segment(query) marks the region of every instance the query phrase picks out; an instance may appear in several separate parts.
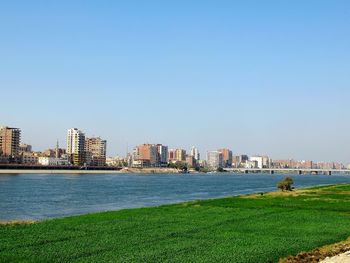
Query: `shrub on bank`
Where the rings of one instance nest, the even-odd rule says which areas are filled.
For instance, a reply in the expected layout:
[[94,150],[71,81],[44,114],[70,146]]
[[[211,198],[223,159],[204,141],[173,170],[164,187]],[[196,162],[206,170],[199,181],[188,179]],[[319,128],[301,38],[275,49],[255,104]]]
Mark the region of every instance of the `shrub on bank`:
[[294,183],[293,179],[290,177],[285,177],[284,179],[277,184],[278,189],[281,189],[283,191],[292,191],[293,187],[292,186]]

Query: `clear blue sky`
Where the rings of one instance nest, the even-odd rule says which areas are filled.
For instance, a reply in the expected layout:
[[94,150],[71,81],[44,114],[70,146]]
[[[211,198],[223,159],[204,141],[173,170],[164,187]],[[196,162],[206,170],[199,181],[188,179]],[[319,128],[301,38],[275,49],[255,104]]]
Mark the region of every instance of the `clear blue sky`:
[[143,142],[159,143],[188,149],[196,144],[204,156],[207,150],[228,147],[235,153],[268,154],[273,158],[291,158],[350,162],[350,1],[293,0],[259,1],[203,0],[141,1],[0,1],[0,79],[1,99],[0,124],[21,127],[24,142],[31,143],[36,151],[55,146],[56,138],[65,146],[66,129],[73,127],[81,128],[88,135],[98,135],[108,140],[108,155],[125,154],[127,142],[130,147]]

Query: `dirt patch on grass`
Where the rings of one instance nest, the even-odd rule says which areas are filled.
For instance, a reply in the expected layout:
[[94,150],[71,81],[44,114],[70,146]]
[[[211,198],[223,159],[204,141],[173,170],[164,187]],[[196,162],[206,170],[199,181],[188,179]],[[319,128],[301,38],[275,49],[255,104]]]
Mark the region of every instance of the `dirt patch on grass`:
[[287,197],[306,196],[318,196],[319,192],[320,191],[315,191],[314,189],[310,190],[306,189],[299,189],[301,190],[285,191],[281,191],[262,193],[258,193],[241,196],[241,198],[252,198],[271,197]]
[[[261,193],[250,194],[242,196],[240,197],[243,198],[250,198],[257,199],[263,197],[290,197],[305,196],[319,198],[320,196],[320,199],[325,200],[321,195],[334,194],[334,191],[331,190],[340,186],[334,185],[330,185],[332,186],[325,186],[317,188],[301,189],[295,189],[292,191],[280,191]],[[350,195],[350,191],[346,190],[342,190],[340,189],[335,193],[338,195]],[[327,198],[330,200],[333,198]]]
[[25,225],[34,224],[35,222],[36,221],[26,220],[27,221],[23,220],[14,220],[12,221],[0,221],[0,225],[7,225],[5,226],[14,225]]
[[326,191],[321,191],[320,194],[325,195],[334,195],[336,194],[338,196],[346,196],[346,197],[350,196],[350,192],[348,191],[339,191],[335,193],[334,192]]
[[346,239],[348,240],[343,241],[333,244],[324,246],[320,248],[318,248],[308,252],[302,252],[295,256],[290,256],[279,260],[279,263],[314,263],[319,262],[324,259],[328,257],[331,257],[350,251],[350,238]]
[[310,197],[312,198],[308,198],[308,199],[304,201],[324,201],[339,202],[346,202],[344,203],[350,202],[350,200],[338,199],[334,198],[330,198],[314,197]]

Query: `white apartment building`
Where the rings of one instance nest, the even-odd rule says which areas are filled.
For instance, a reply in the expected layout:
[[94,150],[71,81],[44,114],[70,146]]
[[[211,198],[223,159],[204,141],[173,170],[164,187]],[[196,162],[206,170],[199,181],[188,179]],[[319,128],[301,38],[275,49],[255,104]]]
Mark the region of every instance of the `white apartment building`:
[[265,168],[269,168],[270,166],[270,158],[266,156],[253,156],[249,158],[250,161],[254,161],[258,163],[257,164],[256,167],[253,168],[260,168],[258,169]]
[[67,159],[58,158],[52,157],[38,157],[38,162],[40,165],[49,166],[53,166],[68,165],[69,163]]
[[70,162],[75,165],[83,165],[85,162],[85,134],[81,131],[76,128],[72,128],[68,130],[67,135],[67,147],[66,151]]
[[198,150],[195,146],[192,146],[190,153],[191,157],[192,155],[196,161],[199,161],[200,159],[200,154]]

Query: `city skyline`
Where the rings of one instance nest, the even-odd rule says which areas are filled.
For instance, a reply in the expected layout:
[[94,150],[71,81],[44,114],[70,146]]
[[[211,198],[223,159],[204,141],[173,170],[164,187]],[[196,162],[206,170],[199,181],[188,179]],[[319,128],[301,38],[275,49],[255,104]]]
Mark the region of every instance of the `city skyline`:
[[[11,131],[17,131],[17,139],[14,140],[22,153],[39,153],[53,155],[57,158],[61,150],[65,152],[69,155],[75,155],[75,158],[83,158],[78,161],[74,161],[68,157],[72,162],[72,164],[76,164],[83,165],[86,159],[88,164],[93,161],[94,165],[103,165],[107,157],[111,158],[118,157],[127,159],[129,156],[133,156],[136,149],[140,146],[150,146],[158,148],[161,147],[166,147],[165,157],[160,157],[166,159],[187,162],[187,157],[191,156],[195,162],[201,160],[205,160],[209,161],[209,155],[212,153],[218,153],[222,154],[222,161],[223,165],[229,167],[234,166],[233,163],[235,158],[245,156],[251,161],[259,163],[259,161],[255,158],[265,158],[265,160],[275,161],[281,165],[290,164],[296,162],[308,162],[316,164],[327,165],[334,164],[338,165],[342,164],[346,167],[350,167],[350,162],[344,162],[337,160],[300,159],[292,157],[283,158],[281,157],[273,157],[268,154],[257,153],[253,154],[245,152],[235,152],[228,148],[212,149],[201,153],[196,146],[192,145],[191,147],[170,147],[161,143],[144,143],[137,145],[131,146],[130,151],[125,152],[125,155],[108,156],[107,151],[107,140],[103,140],[100,136],[93,136],[86,137],[85,132],[76,128],[72,128],[68,129],[64,147],[59,147],[59,142],[57,139],[55,147],[56,148],[50,147],[38,150],[31,144],[22,140],[22,132],[20,128],[5,126],[7,125],[0,125],[0,132],[2,127]],[[163,148],[154,151],[157,151],[163,156]],[[90,153],[90,156],[85,156],[85,153]],[[1,153],[1,139],[0,141],[0,155]],[[172,156],[169,152],[173,152],[173,158]],[[32,155],[30,155],[29,160],[32,161],[31,159]],[[222,162],[217,160],[216,162],[220,163]],[[163,164],[167,162],[162,161]]]
[[226,147],[237,153],[269,155],[273,158],[293,158],[303,160],[350,162],[350,126],[346,115],[350,110],[349,102],[350,42],[350,3],[346,1],[299,1],[281,2],[271,1],[235,2],[223,1],[179,1],[175,4],[156,1],[125,3],[106,2],[102,5],[87,1],[82,4],[63,0],[58,3],[20,2],[4,2],[0,4],[0,30],[2,37],[0,44],[0,83],[2,99],[1,124],[21,128],[23,132],[22,141],[31,144],[38,150],[54,147],[58,138],[61,145],[65,144],[65,129],[78,126],[88,134],[100,136],[108,140],[108,155],[124,155],[128,144],[130,152],[133,146],[144,143],[161,143],[188,150],[194,144],[201,153]]

